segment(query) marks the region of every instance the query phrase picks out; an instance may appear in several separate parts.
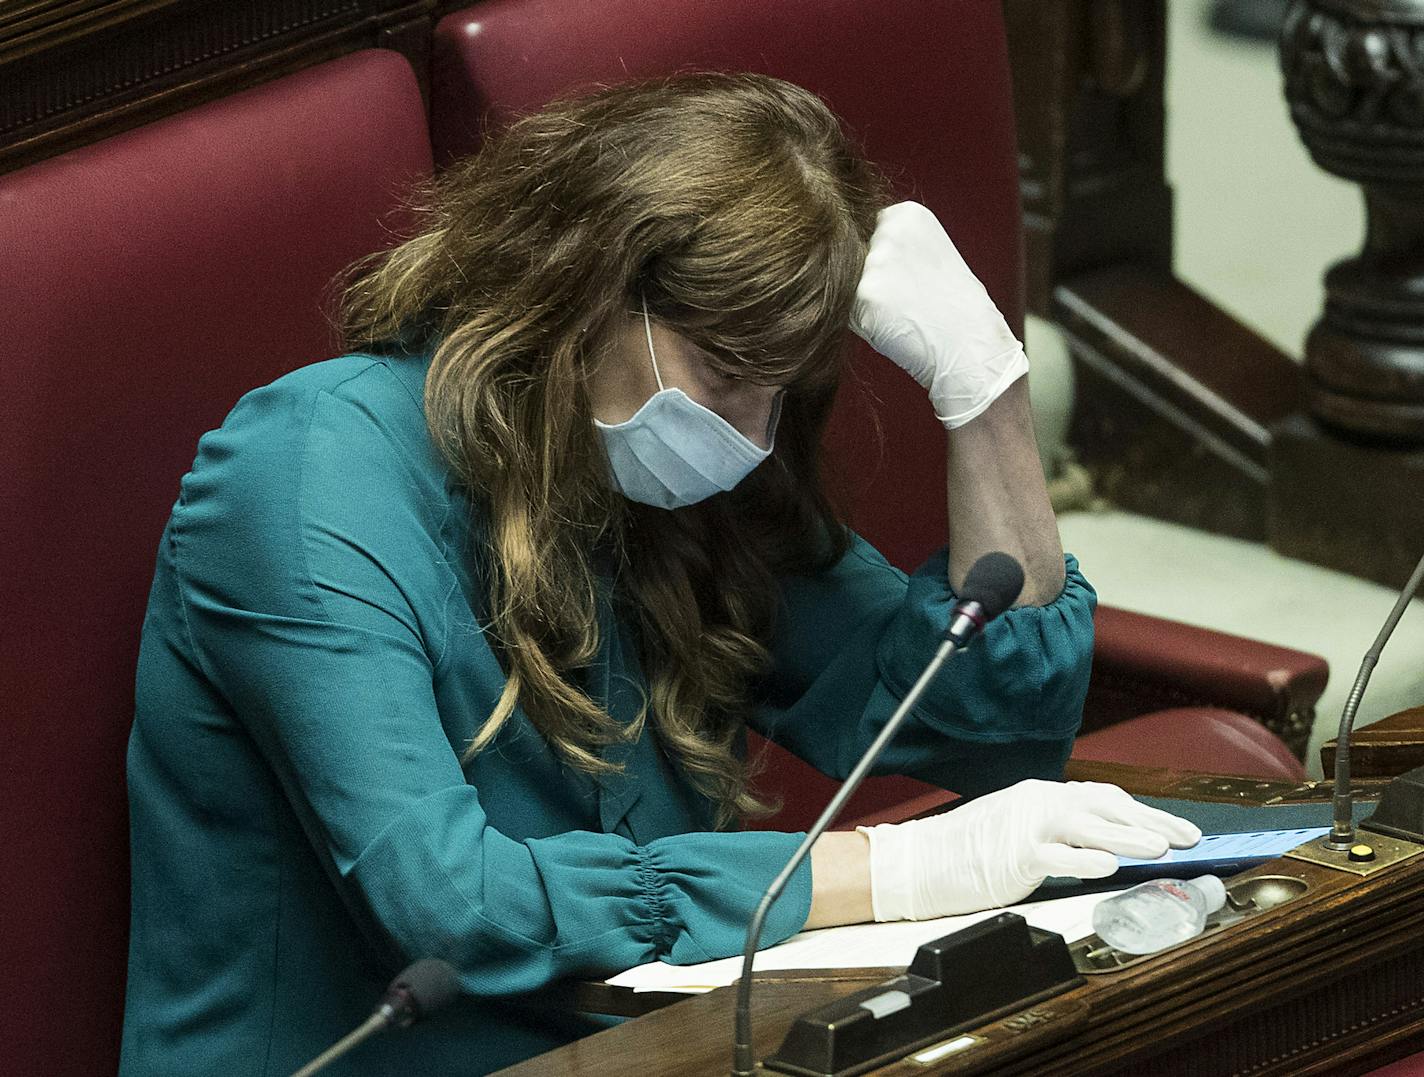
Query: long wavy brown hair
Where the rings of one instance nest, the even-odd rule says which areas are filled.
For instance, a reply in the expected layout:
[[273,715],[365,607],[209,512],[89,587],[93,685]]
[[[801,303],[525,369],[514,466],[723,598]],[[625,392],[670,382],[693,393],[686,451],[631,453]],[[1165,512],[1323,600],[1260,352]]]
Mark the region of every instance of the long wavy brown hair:
[[[819,443],[847,355],[847,323],[877,210],[887,202],[884,179],[857,151],[820,98],[790,83],[753,74],[697,74],[618,86],[562,100],[517,121],[425,187],[417,203],[423,230],[402,245],[358,264],[345,280],[340,319],[345,346],[354,351],[432,351],[424,399],[432,437],[485,516],[489,635],[508,675],[501,698],[468,747],[467,760],[491,743],[519,706],[568,764],[596,775],[612,769],[601,749],[639,734],[649,718],[665,749],[696,787],[717,804],[719,826],[767,808],[750,790],[740,743],[755,683],[767,671],[780,574],[814,571],[844,554],[848,540],[818,473]],[[725,373],[787,386],[773,455],[735,490],[672,512],[632,503],[614,491],[590,407],[587,381],[642,295],[653,318],[705,349]],[[637,647],[647,684],[643,711],[631,727],[616,720],[578,684],[600,647],[600,612],[614,609],[638,629]]]

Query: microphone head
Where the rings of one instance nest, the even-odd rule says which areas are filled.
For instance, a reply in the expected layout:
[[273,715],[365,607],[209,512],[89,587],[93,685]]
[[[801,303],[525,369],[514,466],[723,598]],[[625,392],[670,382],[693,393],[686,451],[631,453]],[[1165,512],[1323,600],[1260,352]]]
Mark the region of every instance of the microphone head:
[[395,1001],[401,1027],[405,1027],[439,1009],[451,1001],[458,991],[457,973],[449,963],[437,958],[423,958],[410,965],[393,980],[387,989],[386,998]]
[[1012,556],[995,550],[982,556],[970,567],[959,593],[960,602],[977,602],[982,608],[984,621],[993,620],[1011,607],[1021,593],[1025,579],[1023,568]]

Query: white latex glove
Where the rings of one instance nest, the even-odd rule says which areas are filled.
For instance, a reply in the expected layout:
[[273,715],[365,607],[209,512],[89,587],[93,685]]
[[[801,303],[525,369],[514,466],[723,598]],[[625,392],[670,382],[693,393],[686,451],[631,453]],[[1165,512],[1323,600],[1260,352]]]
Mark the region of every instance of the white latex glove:
[[1005,389],[1029,369],[1024,351],[983,286],[969,268],[932,211],[920,204],[909,200],[883,209],[878,215],[853,308],[851,329],[882,354],[896,363],[927,389],[938,419],[950,429],[963,425],[982,413]]
[[1117,870],[1116,855],[1147,859],[1162,856],[1169,847],[1190,847],[1200,840],[1201,831],[1192,823],[1138,802],[1116,785],[1088,782],[1053,782],[1030,779],[971,801],[960,808],[922,820],[857,828],[870,839],[872,900],[875,920],[927,919],[1013,904],[1027,896],[1049,875],[1085,878],[1104,878]]

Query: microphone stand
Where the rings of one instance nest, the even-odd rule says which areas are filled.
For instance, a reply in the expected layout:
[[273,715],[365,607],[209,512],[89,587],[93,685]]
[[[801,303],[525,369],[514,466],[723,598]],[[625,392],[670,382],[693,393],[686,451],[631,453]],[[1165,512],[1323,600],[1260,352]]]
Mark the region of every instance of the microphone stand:
[[421,958],[406,968],[393,980],[372,1014],[358,1027],[293,1074],[292,1077],[311,1077],[370,1037],[392,1027],[405,1028],[449,1003],[458,990],[457,974],[451,965],[438,958]]
[[[756,1068],[752,1050],[752,1028],[750,1001],[754,957],[757,950],[765,919],[773,903],[780,897],[791,877],[809,853],[813,844],[827,829],[853,794],[944,663],[963,645],[958,638],[951,637],[944,640],[931,661],[811,828],[787,864],[774,879],[759,903],[749,923],[737,998],[733,1071],[734,1077],[753,1077]],[[982,626],[983,621],[976,616],[970,619]]]
[[394,1021],[394,1008],[386,1004],[366,1019],[363,1024],[293,1074],[292,1077],[311,1077],[315,1074],[365,1040],[389,1027]]
[[1323,843],[1325,848],[1339,852],[1348,850],[1355,844],[1355,829],[1353,823],[1353,799],[1350,776],[1350,739],[1354,718],[1371,675],[1385,645],[1424,578],[1424,557],[1421,557],[1374,642],[1365,655],[1341,716],[1336,743],[1332,830]]

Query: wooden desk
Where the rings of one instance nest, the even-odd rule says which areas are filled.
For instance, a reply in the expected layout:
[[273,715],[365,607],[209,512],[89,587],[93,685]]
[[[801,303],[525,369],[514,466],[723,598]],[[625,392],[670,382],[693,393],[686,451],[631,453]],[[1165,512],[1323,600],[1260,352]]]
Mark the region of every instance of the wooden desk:
[[[903,1076],[935,1073],[1177,1075],[1181,1077],[1358,1074],[1424,1048],[1424,859],[1424,854],[1364,877],[1284,857],[1235,877],[1230,884],[1267,875],[1301,881],[1307,890],[1289,903],[1129,967],[1087,976],[1083,986],[974,1030],[975,1045],[929,1067],[901,1059],[871,1072]],[[508,1077],[625,1074],[703,1075],[729,1072],[735,989],[726,988],[680,1001],[502,1072]],[[754,1003],[755,1050],[759,1058],[775,1051],[797,1014],[894,976],[900,969],[758,974]],[[1195,790],[1201,799],[1256,805],[1328,801],[1325,786],[1298,787],[1165,770],[1146,771],[1096,763],[1073,765],[1069,777],[1111,780],[1143,795],[1180,797]]]
[[[1398,712],[1366,727],[1354,730],[1351,739],[1351,775],[1357,779],[1371,779],[1388,778],[1424,764],[1424,706]],[[1322,773],[1333,776],[1336,740],[1332,738],[1321,745]]]

